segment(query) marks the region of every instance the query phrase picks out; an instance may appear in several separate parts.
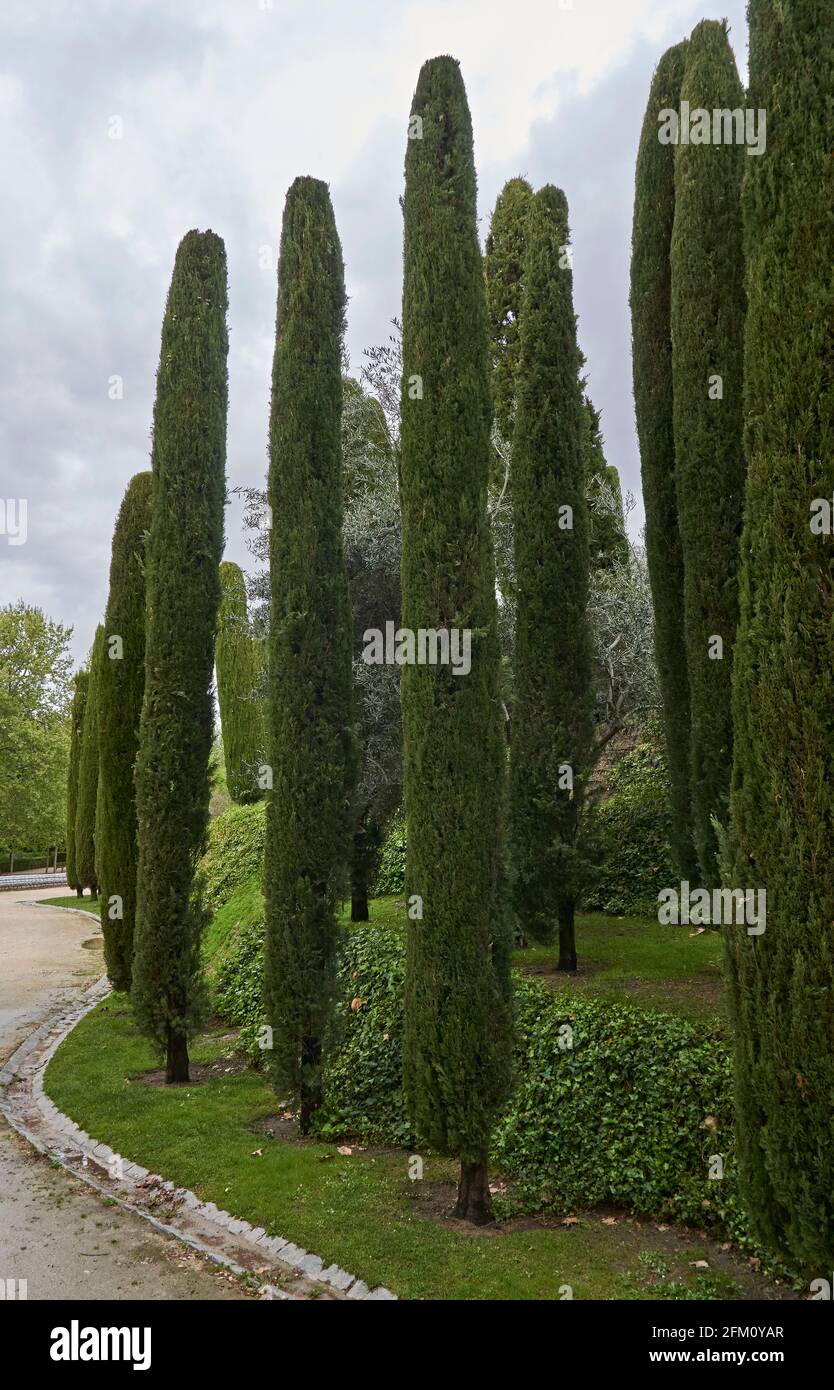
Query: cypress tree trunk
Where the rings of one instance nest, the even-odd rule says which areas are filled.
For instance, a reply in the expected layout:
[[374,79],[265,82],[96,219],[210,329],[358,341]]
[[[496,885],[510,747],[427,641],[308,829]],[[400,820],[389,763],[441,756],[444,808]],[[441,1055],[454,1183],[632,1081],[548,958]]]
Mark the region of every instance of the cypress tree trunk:
[[106,968],[114,989],[127,991],[131,984],[136,895],[136,814],[134,777],[145,676],[145,544],[151,521],[153,474],[146,472],[135,475],[128,486],[114,530],[99,690],[99,767],[96,842],[101,888],[101,914]]
[[265,868],[265,995],[273,1036],[273,1074],[277,1087],[300,1098],[300,1126],[305,1134],[321,1101],[321,1072],[332,1016],[339,931],[335,914],[346,883],[352,828],[350,811],[356,763],[352,723],[352,634],[348,588],[342,546],[341,357],[345,299],[342,256],[327,185],[312,178],[296,178],[287,195],[281,237],[270,437],[269,497],[273,519],[270,537],[271,596],[269,745],[274,787],[268,801]]
[[494,1116],[508,1089],[510,1053],[508,920],[502,893],[502,837],[505,788],[505,748],[498,691],[499,662],[493,563],[486,507],[491,413],[486,305],[476,222],[476,195],[470,114],[457,61],[443,56],[422,66],[411,112],[422,121],[422,138],[410,138],[406,155],[401,463],[403,626],[408,629],[460,629],[471,632],[471,670],[456,675],[448,664],[405,664],[401,684],[407,836],[407,897],[420,900],[422,918],[408,921],[405,1015],[404,1080],[409,1116],[415,1128],[436,1149],[460,1157],[462,1164],[457,1216],[480,1222],[491,1215],[486,1160]]
[[136,1023],[167,1058],[166,1080],[188,1080],[188,1038],[200,1021],[204,996],[199,955],[204,912],[193,882],[196,863],[205,841],[210,790],[208,769],[213,733],[212,681],[223,533],[227,396],[226,262],[223,241],[212,232],[191,231],[179,245],[166,307],[154,416],[153,458],[155,478],[152,518],[146,553],[146,674],[136,770],[138,838],[137,893],[132,998]]
[[742,924],[727,929],[736,1056],[736,1132],[743,1196],[759,1236],[812,1275],[831,1270],[834,1253],[834,1149],[831,1138],[834,1067],[831,1027],[834,1010],[834,839],[834,644],[831,533],[811,524],[834,497],[834,103],[834,9],[808,0],[750,0],[750,108],[767,110],[767,153],[746,159],[743,199],[748,301],[744,358],[747,482],[740,569],[740,620],[734,659],[734,761],[731,803],[736,884],[767,890],[765,931],[752,937]]
[[74,678],[74,691],[71,709],[70,744],[67,791],[67,810],[66,833],[67,840],[66,869],[68,886],[76,891],[77,896],[83,896],[83,889],[77,876],[75,843],[76,839],[78,784],[85,709],[87,699],[89,672],[81,669]]
[[95,897],[97,889],[96,820],[99,760],[98,751],[99,695],[104,639],[103,626],[98,625],[92,649],[79,762],[75,836],[76,874],[78,886],[91,889],[91,896]]
[[513,449],[513,507],[517,610],[515,661],[516,696],[510,770],[513,886],[519,928],[526,939],[549,942],[558,916],[561,970],[575,970],[574,905],[578,888],[576,841],[592,737],[591,651],[587,617],[589,554],[586,484],[586,420],[579,376],[581,357],[576,340],[571,271],[564,251],[568,242],[568,214],[564,193],[547,185],[534,196],[528,223],[516,431]]
[[258,678],[259,665],[249,627],[245,581],[241,569],[235,564],[225,561],[220,566],[221,595],[216,646],[217,684],[228,790],[233,802],[244,803],[259,800],[258,769],[264,758],[264,725]]
[[[738,616],[737,568],[745,473],[742,434],[742,368],[745,301],[741,221],[741,177],[743,164],[751,162],[738,143],[679,144],[675,154],[675,212],[671,248],[672,293],[671,298],[676,492],[684,570],[684,625],[691,719],[690,770],[693,833],[703,882],[710,888],[719,886],[718,849],[711,816],[727,824],[732,751],[731,689],[733,647]],[[723,21],[702,21],[689,40],[681,96],[692,109],[729,110],[743,108],[743,92]]]
[[686,41],[666,51],[655,72],[643,124],[637,160],[631,267],[632,362],[636,419],[641,458],[642,486],[646,518],[646,549],[654,612],[654,633],[671,790],[672,850],[682,879],[696,881],[699,873],[691,832],[689,692],[684,635],[683,564],[676,498],[670,303],[671,290],[670,247],[674,214],[674,179],[675,145],[660,143],[658,114],[665,109],[678,110],[687,48]]
[[369,921],[367,836],[363,825],[354,833],[351,884],[351,921]]

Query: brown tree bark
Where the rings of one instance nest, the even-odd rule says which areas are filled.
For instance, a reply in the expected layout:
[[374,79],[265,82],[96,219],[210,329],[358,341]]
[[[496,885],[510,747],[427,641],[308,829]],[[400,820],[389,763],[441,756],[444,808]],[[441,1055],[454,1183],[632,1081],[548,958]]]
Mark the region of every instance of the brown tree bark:
[[167,1042],[166,1084],[182,1083],[190,1081],[187,1041],[184,1035],[172,1033],[169,1027]]
[[301,1059],[301,1076],[299,1124],[301,1133],[306,1136],[309,1132],[312,1118],[322,1101],[320,1064],[321,1060],[321,1043],[319,1039],[305,1036],[302,1040]]
[[487,1162],[485,1157],[473,1162],[461,1161],[461,1167],[457,1202],[454,1212],[455,1217],[475,1225],[484,1225],[493,1222],[492,1200],[489,1188]]
[[560,902],[558,909],[559,937],[559,958],[557,970],[561,972],[576,973],[577,969],[577,962],[575,938],[575,906],[573,900]]
[[351,922],[365,922],[369,920],[369,907],[367,891],[367,885],[358,883],[354,880],[352,885],[351,904]]

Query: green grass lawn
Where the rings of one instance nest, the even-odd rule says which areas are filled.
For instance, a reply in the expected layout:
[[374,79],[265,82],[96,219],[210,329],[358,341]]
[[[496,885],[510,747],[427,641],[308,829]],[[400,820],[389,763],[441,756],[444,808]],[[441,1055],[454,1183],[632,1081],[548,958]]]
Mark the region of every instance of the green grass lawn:
[[[752,1274],[748,1265],[707,1241],[614,1214],[577,1214],[577,1223],[566,1226],[525,1219],[475,1235],[441,1224],[432,1213],[447,1207],[455,1168],[446,1160],[425,1156],[424,1182],[410,1182],[406,1152],[364,1150],[340,1156],[335,1142],[294,1144],[271,1138],[252,1126],[281,1109],[265,1078],[250,1070],[231,1071],[187,1087],[149,1086],[132,1078],[159,1064],[132,1025],[126,997],[115,994],[84,1019],[59,1048],[46,1073],[46,1092],[83,1128],[127,1158],[196,1191],[203,1198],[347,1268],[373,1285],[384,1284],[402,1297],[444,1299],[560,1299],[569,1285],[575,1298],[620,1299],[764,1297],[771,1286]],[[210,1062],[233,1055],[234,1038],[214,1032],[191,1049],[194,1062]],[[709,1261],[708,1271],[693,1268],[700,1258]]]
[[98,898],[91,898],[87,896],[80,898],[73,894],[69,896],[61,896],[38,900],[42,905],[70,908],[92,913],[98,915],[100,911],[100,903]]
[[721,997],[722,938],[719,932],[706,931],[696,936],[693,928],[659,924],[656,920],[583,913],[577,917],[576,934],[579,972],[575,978],[555,973],[559,947],[532,947],[514,952],[514,964],[531,974],[543,976],[547,983],[617,999],[623,999],[695,1018],[722,1014]]
[[[520,948],[513,953],[513,965],[561,989],[567,988],[662,1009],[697,1019],[720,1014],[722,940],[719,933],[707,931],[697,935],[689,928],[662,924],[649,918],[613,917],[598,913],[577,915],[576,932],[579,971],[575,978],[557,973],[558,946]],[[405,923],[403,898],[385,897],[370,902],[370,921],[382,925]],[[341,920],[349,926],[349,903],[343,907]]]
[[[724,1018],[721,996],[721,933],[706,931],[700,934],[685,926],[662,925],[650,918],[614,917],[596,913],[577,915],[576,932],[579,972],[573,977],[557,973],[558,946],[530,947],[513,952],[513,965],[557,988],[575,990],[680,1014],[693,1019]],[[212,968],[222,960],[235,923],[252,920],[262,912],[262,893],[254,879],[236,891],[214,918],[204,940],[204,956]],[[370,924],[405,926],[404,899],[391,896],[370,901]],[[340,920],[350,929],[350,902],[343,904]]]

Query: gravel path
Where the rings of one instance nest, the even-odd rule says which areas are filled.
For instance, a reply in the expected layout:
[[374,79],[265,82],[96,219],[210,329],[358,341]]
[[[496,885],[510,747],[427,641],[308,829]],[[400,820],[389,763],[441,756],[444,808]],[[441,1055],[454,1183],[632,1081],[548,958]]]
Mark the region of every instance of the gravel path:
[[[247,1297],[234,1277],[172,1239],[154,1233],[142,1219],[120,1208],[108,1205],[87,1187],[33,1152],[0,1117],[0,1279],[26,1280],[28,1299],[238,1299]],[[66,895],[65,888],[0,894],[0,1067],[26,1035],[102,975],[101,933],[97,923],[81,915],[31,905],[41,898]]]

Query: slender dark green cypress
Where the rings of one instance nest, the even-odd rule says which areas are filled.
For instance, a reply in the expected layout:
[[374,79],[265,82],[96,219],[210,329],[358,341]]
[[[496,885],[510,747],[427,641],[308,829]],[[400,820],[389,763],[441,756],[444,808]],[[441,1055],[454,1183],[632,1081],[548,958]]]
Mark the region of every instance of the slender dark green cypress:
[[[732,657],[738,614],[737,568],[745,470],[742,433],[742,369],[745,302],[741,215],[741,174],[746,158],[743,144],[725,139],[706,143],[678,143],[675,158],[675,213],[670,255],[672,278],[671,309],[676,493],[684,575],[684,628],[690,697],[690,776],[693,834],[703,882],[710,888],[719,886],[718,847],[712,817],[727,825],[732,753]],[[702,21],[689,39],[681,96],[691,110],[741,111],[745,98],[724,21]]]
[[401,434],[402,574],[403,626],[417,636],[420,629],[471,632],[471,670],[456,674],[451,664],[404,664],[401,687],[404,739],[404,785],[408,840],[406,881],[409,905],[404,1076],[410,1119],[429,1144],[462,1160],[456,1215],[479,1223],[491,1218],[487,1157],[494,1116],[507,1090],[510,1046],[507,916],[502,889],[505,747],[498,691],[499,667],[493,561],[486,506],[491,418],[488,333],[483,275],[476,220],[476,186],[470,113],[458,62],[442,56],[423,64],[413,101],[410,130],[422,128],[422,138],[409,138],[405,164],[402,430]]
[[71,709],[70,742],[67,795],[67,812],[66,841],[67,845],[66,868],[68,886],[79,896],[83,896],[83,887],[78,879],[75,844],[76,836],[78,785],[80,759],[89,675],[88,670],[78,670],[74,680],[74,691]]
[[228,791],[233,801],[244,804],[260,799],[259,769],[264,763],[264,724],[260,686],[260,661],[249,626],[245,580],[240,566],[225,560],[220,566],[221,600],[218,618],[216,649],[217,684]]
[[815,0],[750,0],[750,108],[767,114],[766,153],[746,158],[743,201],[748,303],[744,354],[747,481],[740,568],[740,620],[733,666],[734,761],[731,805],[736,885],[767,891],[765,931],[752,936],[742,924],[727,928],[736,1048],[736,1131],[743,1195],[758,1235],[810,1275],[830,1279],[834,1252],[834,1146],[832,1140],[834,977],[834,646],[831,512],[834,474],[834,9]]
[[91,654],[79,763],[75,826],[75,873],[77,884],[81,889],[89,888],[94,898],[98,891],[96,819],[99,762],[98,745],[99,693],[104,630],[100,624],[96,631]]
[[528,181],[521,177],[514,177],[505,184],[496,202],[486,242],[484,266],[492,359],[492,390],[496,425],[505,439],[511,442],[514,426],[520,346],[519,329],[523,287],[526,226],[534,191]]
[[592,739],[591,647],[587,618],[589,567],[589,532],[586,500],[587,424],[579,376],[581,356],[577,345],[571,271],[565,250],[569,239],[567,202],[562,191],[548,185],[535,194],[528,219],[516,423],[513,451],[513,511],[517,605],[514,726],[511,748],[511,858],[515,909],[523,937],[544,943],[552,937],[555,912],[559,927],[559,970],[576,970],[574,916],[578,885],[576,841]]
[[132,478],[124,497],[114,529],[98,699],[99,766],[96,837],[105,961],[113,988],[128,991],[131,984],[136,898],[136,813],[134,776],[145,675],[145,545],[151,522],[153,473],[143,471]]
[[628,563],[629,551],[619,474],[616,466],[608,464],[605,455],[599,414],[587,394],[584,399],[586,466],[586,490],[591,498],[603,487],[610,492],[614,505],[613,510],[589,508],[588,521],[591,569],[600,570],[610,569],[614,565]]
[[276,1086],[300,1100],[300,1127],[305,1134],[321,1101],[322,1067],[330,1035],[339,934],[336,911],[347,882],[352,827],[351,802],[357,762],[352,721],[352,637],[348,586],[342,546],[342,345],[346,304],[342,254],[327,184],[302,176],[291,185],[285,203],[280,248],[275,352],[273,364],[269,470],[271,609],[269,644],[269,747],[274,786],[268,799],[265,869],[266,956],[265,994],[273,1038],[272,1064]]
[[661,142],[660,112],[678,109],[688,43],[684,42],[666,51],[655,71],[643,124],[637,160],[631,267],[632,362],[636,419],[641,458],[642,486],[646,520],[646,548],[654,611],[654,633],[671,790],[672,848],[682,880],[695,881],[699,873],[691,832],[689,695],[684,632],[683,565],[676,496],[670,308],[671,288],[670,249],[674,215],[674,180],[675,144]]
[[200,1019],[203,994],[200,966],[200,941],[204,917],[199,894],[193,892],[195,868],[205,840],[209,800],[209,765],[214,719],[212,689],[215,631],[220,594],[219,567],[223,546],[227,397],[226,257],[222,240],[215,233],[190,231],[178,247],[163,325],[154,420],[153,452],[155,480],[151,526],[146,549],[146,673],[136,770],[138,862],[132,997],[136,1022],[166,1056],[166,1081],[188,1081],[188,1038]]

